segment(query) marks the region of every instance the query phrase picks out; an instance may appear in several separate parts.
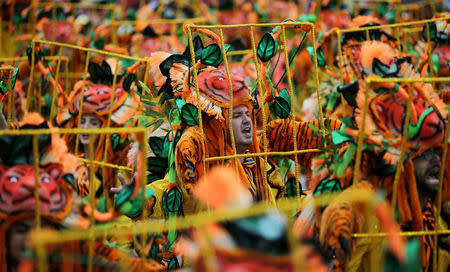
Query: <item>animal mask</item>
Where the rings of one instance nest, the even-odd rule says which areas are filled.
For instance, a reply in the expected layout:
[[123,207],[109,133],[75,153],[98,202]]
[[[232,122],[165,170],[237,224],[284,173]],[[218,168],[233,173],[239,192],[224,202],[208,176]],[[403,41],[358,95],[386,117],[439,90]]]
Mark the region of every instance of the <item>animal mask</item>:
[[[35,179],[35,170],[34,165],[16,165],[9,168],[0,170],[0,190],[1,194],[0,203],[0,211],[8,214],[21,211],[31,211],[35,209],[35,199],[34,195]],[[57,213],[62,212],[68,203],[67,195],[68,191],[64,187],[62,183],[62,168],[57,164],[51,164],[39,168],[39,188],[40,210],[44,212],[53,213]]]

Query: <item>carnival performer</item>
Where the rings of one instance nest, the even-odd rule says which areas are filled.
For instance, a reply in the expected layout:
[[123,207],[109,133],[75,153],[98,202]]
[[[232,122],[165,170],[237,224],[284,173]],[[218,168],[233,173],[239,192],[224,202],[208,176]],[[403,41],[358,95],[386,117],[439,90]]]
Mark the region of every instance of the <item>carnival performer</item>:
[[[109,64],[105,61],[100,65],[92,61],[87,68],[90,76],[86,81],[81,80],[76,83],[73,90],[70,94],[67,102],[60,110],[57,117],[57,124],[62,127],[71,128],[112,128],[117,127],[132,126],[133,121],[132,117],[137,114],[139,106],[139,99],[136,94],[130,91],[130,84],[124,84],[124,78],[118,77],[117,83],[113,84],[113,74]],[[95,149],[92,159],[88,153],[89,139],[89,135],[84,134],[78,135],[73,134],[64,136],[71,152],[78,153],[80,156],[89,160],[100,161],[104,161],[119,165],[123,165],[130,141],[129,135],[109,134],[97,134],[92,137],[93,145]],[[104,191],[104,187],[109,188],[113,187],[115,179],[114,170],[106,167],[104,173],[97,164],[95,167],[95,177],[97,180],[94,184],[95,192],[96,196],[101,196]],[[90,187],[88,186],[80,193],[87,196]],[[115,85],[115,90],[111,89]],[[106,188],[106,193],[110,190]]]

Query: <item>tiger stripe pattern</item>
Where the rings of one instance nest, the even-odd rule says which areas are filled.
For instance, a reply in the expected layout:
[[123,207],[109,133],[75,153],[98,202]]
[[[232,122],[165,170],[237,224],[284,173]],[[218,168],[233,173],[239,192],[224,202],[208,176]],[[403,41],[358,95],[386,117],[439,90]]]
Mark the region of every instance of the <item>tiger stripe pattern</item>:
[[[277,152],[286,151],[294,151],[294,136],[293,138],[294,130],[294,121],[290,119],[279,119],[271,122],[267,125],[267,135],[269,151]],[[297,150],[314,149],[322,147],[320,144],[323,139],[323,136],[315,136],[312,134],[320,132],[314,129],[321,128],[319,120],[314,120],[307,122],[295,122],[296,130]],[[318,152],[309,152],[298,154],[298,162],[303,168],[310,169],[312,159],[318,155]],[[330,132],[339,129],[342,123],[340,120],[328,119],[324,119],[324,127]],[[293,159],[294,155],[289,157]]]

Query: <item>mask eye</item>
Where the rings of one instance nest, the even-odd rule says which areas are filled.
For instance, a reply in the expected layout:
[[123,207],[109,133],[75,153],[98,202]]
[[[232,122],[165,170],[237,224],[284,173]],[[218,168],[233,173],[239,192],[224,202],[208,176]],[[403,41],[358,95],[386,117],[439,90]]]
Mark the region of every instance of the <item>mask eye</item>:
[[224,81],[224,78],[223,77],[219,77],[219,81]]
[[9,182],[16,183],[18,180],[18,178],[14,176],[12,178],[11,176],[9,180],[11,181]]
[[100,95],[104,94],[104,92],[101,88],[98,92],[99,96]]
[[41,180],[45,183],[50,183],[50,179],[47,177],[45,177]]

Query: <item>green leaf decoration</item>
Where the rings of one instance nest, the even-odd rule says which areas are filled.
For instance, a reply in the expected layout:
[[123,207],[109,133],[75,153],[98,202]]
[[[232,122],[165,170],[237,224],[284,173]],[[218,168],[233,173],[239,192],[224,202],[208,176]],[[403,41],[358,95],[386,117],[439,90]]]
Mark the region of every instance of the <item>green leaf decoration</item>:
[[409,124],[408,135],[408,139],[414,139],[419,133],[421,129],[425,118],[435,110],[433,108],[429,108],[423,112],[419,118],[418,122],[415,124]]
[[339,182],[339,180],[326,178],[327,179],[322,180],[316,188],[313,194],[316,196],[319,195],[326,193],[331,193],[338,192],[342,191],[342,188]]
[[[40,51],[35,49],[35,60],[34,58],[35,64],[41,59],[44,57],[44,53]],[[29,64],[31,65],[32,59],[32,48],[30,47],[28,47],[26,51],[26,52],[28,59]]]
[[168,139],[166,136],[164,139],[159,137],[153,136],[152,135],[149,139],[149,144],[152,150],[155,154],[158,157],[162,158],[166,158],[168,157],[168,153],[169,145]]
[[165,192],[163,196],[163,207],[166,214],[173,213],[177,214],[181,208],[182,207],[183,197],[182,193],[179,188],[175,187],[172,187],[169,191]]
[[334,167],[335,172],[337,177],[343,177],[346,170],[353,158],[356,152],[357,146],[354,144],[350,144],[348,148],[345,152],[342,159],[339,163],[336,164],[336,167]]
[[307,21],[308,22],[315,22],[317,18],[317,15],[314,13],[310,14],[303,14],[299,16],[298,21],[303,22]]
[[203,49],[203,44],[201,39],[200,36],[196,36],[193,40],[194,51],[195,55],[195,59],[197,60],[201,58],[201,54]]
[[290,95],[286,88],[284,88],[279,94],[278,96],[281,97],[289,103],[289,106],[291,106],[291,100]]
[[155,117],[163,118],[165,117],[164,114],[161,113],[157,111],[151,110],[142,110],[142,112],[146,114],[146,116],[152,117],[157,118]]
[[162,178],[167,170],[168,168],[168,163],[167,159],[155,157],[151,157],[147,158],[147,170],[153,174],[156,175],[160,176]]
[[[195,59],[197,62],[200,58],[201,60],[201,56],[203,48],[203,43],[201,38],[199,37],[201,36],[197,36],[193,38],[193,44]],[[188,45],[182,55],[189,63],[191,63],[191,59],[190,46]],[[183,34],[182,31],[181,29],[181,34]]]
[[[176,146],[178,142],[181,137],[182,133],[181,130],[177,130],[177,131],[174,138],[173,142],[173,146]],[[173,155],[175,152],[175,148],[173,148]]]
[[180,268],[180,265],[178,261],[176,256],[172,257],[168,262],[168,268],[166,269],[170,270],[168,271]]
[[231,45],[229,44],[225,44],[225,52],[228,53],[231,47]]
[[135,183],[129,183],[127,187],[126,185],[123,190],[115,196],[115,207],[118,208],[121,206],[129,199],[133,192],[135,187]]
[[[138,234],[135,235],[135,239],[134,248],[140,257],[141,254],[143,249],[145,254],[147,258],[151,258],[155,260],[159,260],[161,258],[161,254],[160,253],[162,252],[160,246],[163,241],[162,235],[160,234],[156,234],[146,233],[145,237],[145,241],[143,241],[143,239],[142,235]],[[144,245],[144,249],[140,248],[143,243]],[[151,197],[154,198],[154,196]]]
[[296,178],[294,177],[290,178],[286,181],[286,197],[291,198],[297,197],[297,185],[299,190],[300,195],[304,195],[300,182],[296,182]]
[[326,95],[327,100],[326,109],[327,110],[333,111],[341,102],[341,97],[339,93],[337,92],[331,92],[327,97]]
[[338,145],[342,144],[343,143],[348,141],[352,141],[354,139],[343,132],[339,131],[332,131],[331,136],[332,134],[332,140],[333,144]]
[[[153,120],[142,125],[145,127],[149,127],[153,125],[155,125],[152,131],[152,132],[156,130],[164,121],[163,119],[155,119],[157,120]],[[147,119],[143,119],[144,122]]]
[[280,118],[284,119],[291,115],[291,105],[290,96],[287,90],[283,89],[270,105],[270,109],[273,113],[274,114]]
[[164,120],[162,119],[158,119],[160,120],[156,120],[153,128],[152,132],[156,131],[164,122]]
[[357,107],[356,97],[359,90],[359,84],[357,80],[354,81],[354,82],[342,85],[337,87],[337,91],[342,94],[344,98],[350,106],[355,107]]
[[326,61],[322,47],[323,46],[319,46],[316,50],[317,58],[317,63],[320,68],[324,68],[326,64]]
[[120,142],[120,135],[116,133],[117,134],[112,134],[111,136],[111,140],[112,148],[113,150],[117,150],[119,146]]
[[440,65],[439,63],[439,59],[438,55],[434,54],[432,54],[432,65],[433,71],[435,74],[438,73]]
[[77,183],[75,180],[75,178],[73,174],[66,174],[62,176],[62,179],[71,186],[74,191],[77,192],[78,188]]
[[181,112],[182,107],[187,103],[185,100],[181,99],[182,100],[176,100],[175,102],[180,112]]
[[[124,214],[131,218],[135,218],[139,216],[141,212],[142,196],[142,189],[140,189],[135,199],[131,199],[131,196],[134,190],[135,183],[131,183],[130,185],[125,187],[119,194],[115,195],[115,201],[114,208]],[[148,199],[156,193],[150,188],[145,188],[145,199]]]
[[169,133],[167,133],[167,134],[164,138],[164,144],[163,142],[164,151],[162,155],[164,157],[168,157],[169,153],[170,145],[169,137]]
[[181,117],[182,121],[186,123],[189,126],[195,126],[199,124],[198,110],[197,107],[192,104],[188,103],[185,103],[181,108]]
[[130,89],[132,84],[136,79],[136,75],[134,74],[127,74],[124,79],[123,83],[122,84],[123,89],[128,92],[129,92]]
[[140,93],[142,92],[135,90],[131,90],[135,93],[141,98],[141,102],[142,102],[147,105],[151,106],[155,106],[156,104],[157,103],[153,102],[154,99],[144,94],[146,92],[152,94],[150,91],[150,90],[143,82],[139,81],[140,84],[144,91],[144,93]]
[[157,157],[160,157],[164,150],[164,141],[162,138],[154,136],[151,136],[149,139],[149,144],[151,149]]
[[223,57],[221,49],[219,45],[217,44],[211,44],[202,50],[201,61],[202,64],[217,67],[222,63],[223,59]]
[[[437,36],[437,28],[435,22],[430,22],[432,23],[428,23],[430,36],[430,41],[435,41]],[[423,26],[422,32],[422,36],[425,41],[428,41],[427,34],[427,26],[425,23]]]
[[11,73],[3,74],[0,75],[0,90],[2,94],[4,94],[10,90],[14,88],[16,81],[18,70],[18,68],[14,67],[14,72],[11,76]]
[[159,253],[161,252],[160,247],[158,243],[153,243],[150,250],[149,255],[149,257],[155,260],[157,260]]
[[314,125],[315,124],[309,123],[308,122],[308,126],[314,131],[319,131],[319,128]]
[[150,94],[152,93],[148,87],[145,83],[139,80],[140,81],[138,81],[140,85],[144,90],[146,93],[150,93]]
[[144,115],[135,115],[137,116],[133,116],[132,118],[137,119],[143,121],[147,120],[148,118],[148,116]]
[[357,127],[353,124],[352,117],[341,117],[340,119],[346,127],[354,129],[357,129]]
[[257,49],[257,55],[259,59],[263,62],[266,62],[270,60],[276,53],[277,49],[275,43],[275,41],[270,33],[265,33],[258,44]]

